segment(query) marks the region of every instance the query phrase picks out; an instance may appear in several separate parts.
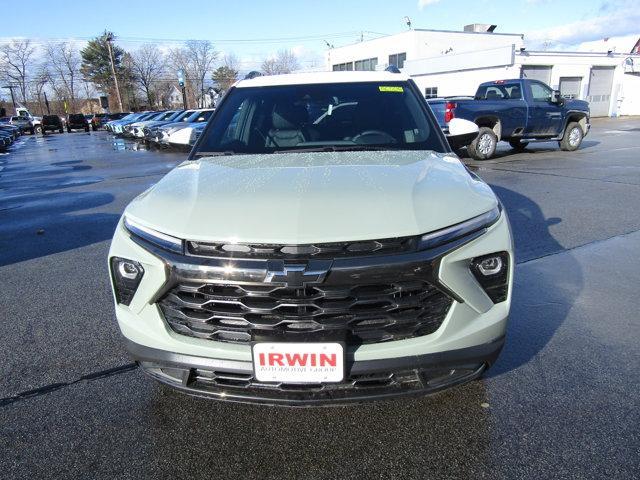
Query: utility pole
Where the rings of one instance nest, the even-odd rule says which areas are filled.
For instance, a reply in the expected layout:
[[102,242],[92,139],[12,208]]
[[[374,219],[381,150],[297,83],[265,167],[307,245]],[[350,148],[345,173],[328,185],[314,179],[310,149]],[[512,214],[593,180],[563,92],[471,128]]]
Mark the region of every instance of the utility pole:
[[47,114],[51,115],[50,114],[50,107],[46,92],[43,92],[44,96],[45,103],[47,110]]
[[105,38],[107,43],[110,60],[112,73],[115,85],[116,93],[117,98],[120,112],[123,112],[122,98],[121,97],[118,81],[115,68],[112,50],[112,45],[111,43],[113,39],[113,35],[110,31]]
[[13,85],[7,85],[2,87],[10,90],[13,108],[14,108],[14,114],[17,115],[16,104],[15,98],[13,90],[15,88],[17,88]]

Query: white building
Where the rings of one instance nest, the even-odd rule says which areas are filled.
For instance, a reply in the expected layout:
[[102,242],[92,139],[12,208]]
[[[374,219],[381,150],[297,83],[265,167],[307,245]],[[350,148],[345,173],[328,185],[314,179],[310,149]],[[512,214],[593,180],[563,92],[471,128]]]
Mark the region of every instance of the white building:
[[467,25],[464,31],[412,30],[329,50],[327,56],[328,68],[334,70],[375,70],[394,64],[413,77],[416,83],[427,97],[466,95],[474,95],[479,82],[521,77],[540,79],[569,98],[585,99],[590,102],[592,116],[640,115],[640,55],[610,50],[599,52],[528,51],[525,47],[523,34],[494,33],[495,25],[475,25]]

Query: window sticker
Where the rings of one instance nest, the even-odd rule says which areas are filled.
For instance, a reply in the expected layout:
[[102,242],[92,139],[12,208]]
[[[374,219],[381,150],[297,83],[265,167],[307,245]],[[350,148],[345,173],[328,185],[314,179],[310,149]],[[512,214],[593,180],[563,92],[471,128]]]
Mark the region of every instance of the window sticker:
[[404,91],[403,87],[401,86],[379,86],[379,91],[382,92],[388,92],[403,93]]

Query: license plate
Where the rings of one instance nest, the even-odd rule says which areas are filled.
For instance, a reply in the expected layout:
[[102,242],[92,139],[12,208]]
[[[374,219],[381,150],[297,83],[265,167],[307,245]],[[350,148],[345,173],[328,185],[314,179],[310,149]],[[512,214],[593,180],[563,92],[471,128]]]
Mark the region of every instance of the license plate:
[[255,379],[262,382],[301,383],[324,383],[339,382],[343,380],[345,367],[343,345],[339,343],[295,343],[266,342],[253,344],[253,362]]

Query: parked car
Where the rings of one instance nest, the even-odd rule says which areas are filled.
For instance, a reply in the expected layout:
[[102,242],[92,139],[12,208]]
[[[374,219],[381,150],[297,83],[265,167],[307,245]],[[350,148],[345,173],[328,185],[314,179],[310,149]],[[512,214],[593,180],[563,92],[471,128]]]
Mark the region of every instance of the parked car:
[[0,117],[0,131],[2,131],[6,133],[8,133],[12,136],[13,140],[16,140],[21,134],[21,128],[17,126],[9,124],[10,123],[2,123],[2,119]]
[[149,112],[139,112],[137,113],[130,113],[119,119],[111,120],[104,126],[109,131],[115,134],[122,133],[122,127],[126,124],[134,121],[140,118]]
[[60,133],[64,133],[64,126],[59,116],[55,115],[44,115],[42,119],[42,132],[44,135],[48,131],[57,131]]
[[152,124],[145,126],[144,131],[144,137],[145,141],[150,142],[157,143],[161,136],[161,128],[168,125],[181,124],[181,122],[185,122],[196,110],[187,110],[183,111],[170,120],[165,121],[161,122],[155,122]]
[[14,138],[12,134],[8,131],[4,130],[0,130],[0,152],[5,152],[8,147],[12,145],[15,139]]
[[175,117],[179,115],[180,111],[164,111],[146,120],[135,122],[137,123],[132,124],[132,128],[131,133],[133,137],[138,138],[144,138],[144,128],[150,125],[157,124],[162,124],[166,123]]
[[121,123],[122,128],[119,134],[126,137],[132,137],[133,124],[139,122],[153,118],[162,113],[161,112],[154,111],[150,112],[145,112],[133,121],[129,121]]
[[192,128],[192,130],[188,143],[189,147],[193,147],[193,146],[206,127],[206,123],[203,122],[195,124]]
[[41,126],[42,118],[37,116],[32,115],[28,109],[23,107],[16,107],[16,115],[22,118],[27,120],[30,127],[29,132],[33,134],[41,133]]
[[[456,158],[414,81],[404,74],[384,72],[328,72],[269,76],[241,80],[230,89],[195,144],[189,158],[127,206],[115,232],[108,257],[117,319],[128,350],[147,375],[186,393],[222,400],[293,405],[358,401],[430,393],[477,378],[495,361],[504,343],[513,282],[514,256],[508,218],[493,190]],[[458,118],[450,127],[470,142],[479,131],[475,124]],[[342,103],[356,103],[349,115],[332,115]]]
[[97,113],[91,116],[90,122],[92,130],[95,131],[99,130],[103,125],[108,117],[108,113]]
[[165,114],[154,119],[144,121],[139,123],[138,127],[134,134],[137,138],[145,138],[148,133],[150,128],[157,127],[170,123],[174,122],[184,114],[184,110],[174,110],[165,112]]
[[194,124],[205,122],[213,115],[215,109],[201,109],[197,110],[183,121],[175,123],[168,124],[160,128],[159,143],[166,146],[183,147],[187,146],[193,130]]
[[449,121],[454,118],[460,118],[472,121],[479,126],[479,133],[477,138],[467,149],[470,156],[477,160],[489,159],[494,155],[498,141],[507,141],[515,150],[522,151],[531,141],[557,141],[562,150],[572,151],[578,149],[583,139],[590,130],[589,103],[581,100],[567,100],[541,81],[526,79],[512,79],[481,83],[473,98],[429,99],[428,103],[437,115],[441,126],[445,128]]
[[71,133],[74,130],[83,130],[88,133],[90,128],[89,123],[86,118],[83,114],[70,114],[67,118],[66,124],[67,132]]
[[0,123],[3,123],[16,126],[20,129],[21,134],[29,133],[34,134],[42,129],[40,125],[36,127],[33,122],[33,120],[26,116],[11,116],[9,117],[4,117],[0,118]]

